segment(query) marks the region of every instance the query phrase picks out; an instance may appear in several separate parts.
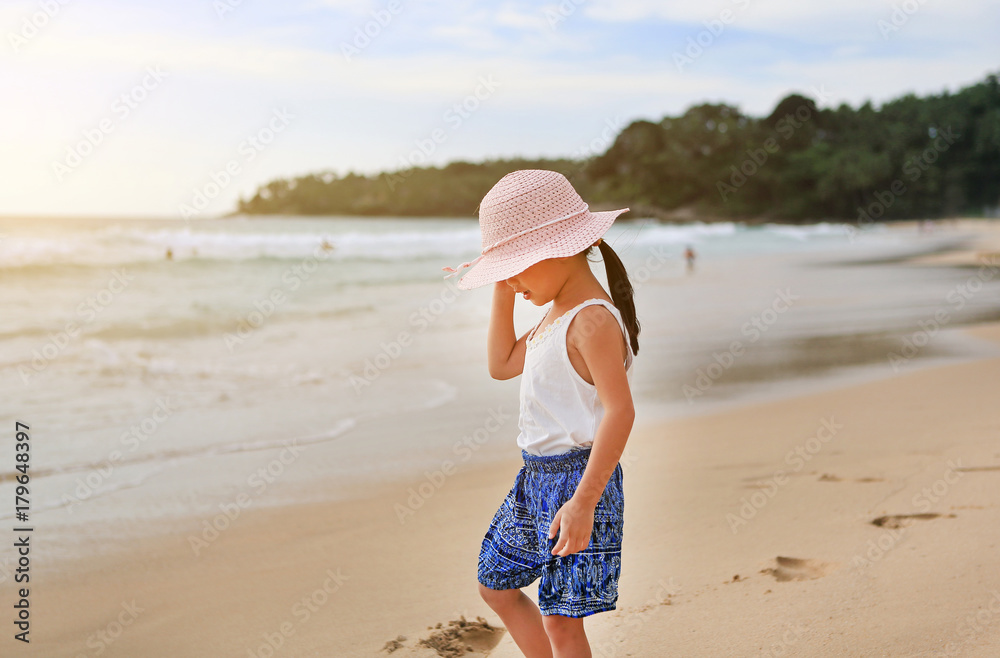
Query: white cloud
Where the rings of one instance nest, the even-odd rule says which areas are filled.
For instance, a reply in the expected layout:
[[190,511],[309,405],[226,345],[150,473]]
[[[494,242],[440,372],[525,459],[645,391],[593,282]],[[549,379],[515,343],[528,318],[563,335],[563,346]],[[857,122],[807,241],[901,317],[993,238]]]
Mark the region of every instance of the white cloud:
[[509,43],[485,28],[468,24],[451,24],[449,25],[437,25],[430,28],[428,35],[440,43],[449,43],[476,51],[500,51]]
[[525,11],[511,3],[504,3],[494,14],[492,18],[495,24],[529,31],[548,30],[548,24],[543,14],[535,7],[528,11]]
[[731,12],[733,26],[739,29],[813,42],[830,43],[846,39],[865,38],[871,40],[882,40],[877,21],[891,21],[896,7],[913,5],[916,11],[906,15],[904,30],[919,29],[923,36],[961,35],[967,38],[985,37],[995,32],[996,21],[984,20],[990,14],[997,18],[997,4],[983,0],[952,0],[947,3],[937,3],[926,0],[911,0],[907,2],[872,2],[868,0],[838,0],[834,2],[804,2],[800,0],[713,0],[698,3],[666,2],[659,0],[590,0],[582,6],[586,15],[596,20],[611,22],[632,22],[653,19],[689,24],[702,28],[705,21],[718,20],[724,10]]

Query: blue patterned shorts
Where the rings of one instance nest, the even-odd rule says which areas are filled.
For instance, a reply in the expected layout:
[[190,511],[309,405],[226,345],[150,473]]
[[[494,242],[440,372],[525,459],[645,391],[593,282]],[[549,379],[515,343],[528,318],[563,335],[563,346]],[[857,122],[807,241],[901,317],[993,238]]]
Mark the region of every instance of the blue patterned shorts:
[[540,577],[537,600],[542,614],[582,617],[616,608],[620,571],[624,503],[621,465],[617,464],[595,509],[593,530],[590,543],[586,549],[564,557],[551,554],[559,536],[548,539],[549,528],[556,512],[575,492],[586,466],[591,449],[587,448],[550,456],[535,456],[522,450],[524,465],[517,474],[513,485],[494,517],[483,539],[478,565],[478,580],[484,586],[498,590],[526,587]]

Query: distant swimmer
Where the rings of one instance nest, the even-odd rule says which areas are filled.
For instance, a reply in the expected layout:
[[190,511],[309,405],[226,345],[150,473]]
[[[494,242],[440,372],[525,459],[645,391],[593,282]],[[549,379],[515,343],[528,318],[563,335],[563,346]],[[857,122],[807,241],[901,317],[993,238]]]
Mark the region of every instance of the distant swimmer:
[[329,251],[333,249],[333,245],[329,243],[326,239],[324,239],[321,246],[324,251]]
[[687,272],[690,273],[694,271],[694,267],[696,256],[694,251],[690,245],[688,245],[685,250],[684,255],[687,265]]
[[166,259],[168,260],[172,260],[173,256],[172,248],[168,247],[167,246],[166,253]]

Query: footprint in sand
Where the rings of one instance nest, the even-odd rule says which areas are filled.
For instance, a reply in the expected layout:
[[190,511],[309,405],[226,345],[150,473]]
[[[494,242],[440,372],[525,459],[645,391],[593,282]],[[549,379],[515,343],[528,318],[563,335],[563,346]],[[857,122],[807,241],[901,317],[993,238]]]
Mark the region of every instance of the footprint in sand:
[[[837,482],[844,481],[844,478],[828,473],[823,473],[818,479],[818,481],[822,481]],[[853,481],[866,483],[869,482],[880,482],[885,481],[881,478],[869,477],[864,477],[862,478],[854,478]]]
[[[459,620],[449,621],[447,627],[440,623],[429,629],[433,631],[429,636],[418,641],[416,646],[433,650],[439,656],[450,658],[464,656],[486,656],[501,641],[505,628],[492,626],[483,618],[477,616],[476,621],[467,621],[463,614]],[[394,640],[389,640],[383,648],[388,654],[404,647],[405,636],[400,635]]]
[[873,519],[870,523],[876,526],[891,529],[896,529],[906,527],[912,525],[914,521],[921,520],[929,520],[941,517],[950,518],[955,518],[956,515],[952,514],[943,515],[935,513],[918,513],[916,514],[886,515]]
[[836,564],[812,559],[804,559],[789,557],[779,556],[775,558],[776,566],[762,569],[761,573],[773,575],[777,581],[782,582],[794,580],[803,580],[816,579],[824,576],[836,568]]

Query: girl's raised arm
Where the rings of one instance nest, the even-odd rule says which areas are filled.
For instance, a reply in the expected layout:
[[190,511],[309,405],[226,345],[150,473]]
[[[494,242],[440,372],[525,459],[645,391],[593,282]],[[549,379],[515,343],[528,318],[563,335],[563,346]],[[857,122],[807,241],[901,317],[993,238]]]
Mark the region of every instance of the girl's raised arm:
[[525,333],[520,339],[516,339],[513,320],[513,311],[515,299],[515,291],[504,281],[494,282],[487,350],[489,374],[495,379],[502,380],[510,379],[522,373],[524,361],[526,337],[529,332]]

